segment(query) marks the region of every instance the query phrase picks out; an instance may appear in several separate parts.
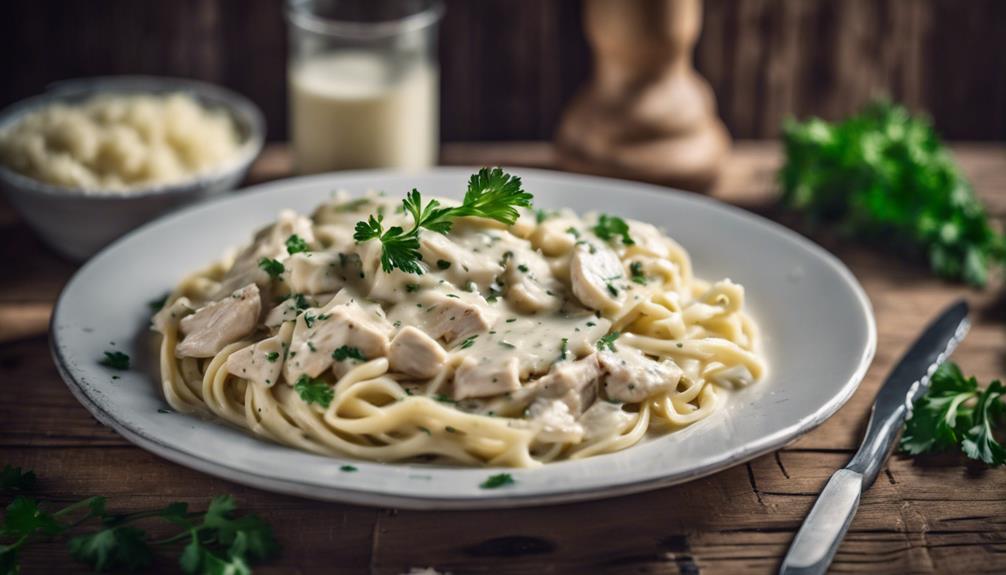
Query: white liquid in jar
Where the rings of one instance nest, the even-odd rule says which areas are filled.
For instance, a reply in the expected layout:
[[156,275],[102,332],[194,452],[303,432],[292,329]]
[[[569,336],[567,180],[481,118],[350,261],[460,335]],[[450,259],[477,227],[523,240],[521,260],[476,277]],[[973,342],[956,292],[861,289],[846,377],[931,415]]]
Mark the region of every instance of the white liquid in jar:
[[436,160],[438,141],[438,73],[428,61],[398,63],[367,52],[344,51],[310,58],[295,65],[289,76],[292,139],[297,170],[304,173],[343,169],[382,167],[418,168],[432,165]]

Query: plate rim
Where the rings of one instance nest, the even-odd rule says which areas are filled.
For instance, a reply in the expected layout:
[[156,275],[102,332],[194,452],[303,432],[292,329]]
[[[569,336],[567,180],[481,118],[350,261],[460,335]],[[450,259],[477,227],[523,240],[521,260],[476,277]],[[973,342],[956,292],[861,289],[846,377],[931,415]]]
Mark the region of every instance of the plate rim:
[[628,495],[684,483],[722,471],[784,447],[819,426],[834,415],[856,392],[872,363],[877,347],[876,321],[871,301],[856,277],[841,260],[805,236],[761,215],[709,196],[644,182],[537,168],[503,166],[521,176],[533,174],[538,180],[576,180],[612,185],[631,185],[636,192],[659,196],[675,193],[685,200],[707,205],[755,221],[766,231],[793,242],[814,255],[840,276],[853,293],[866,321],[867,337],[855,369],[826,403],[787,427],[731,450],[712,456],[702,465],[675,476],[659,476],[592,487],[557,489],[545,493],[519,494],[491,491],[479,496],[461,496],[449,498],[411,494],[405,495],[332,485],[319,485],[278,478],[250,470],[240,469],[186,452],[142,430],[135,430],[122,423],[88,395],[60,351],[61,334],[56,328],[68,293],[92,262],[139,233],[185,218],[190,212],[241,199],[246,196],[270,193],[278,184],[304,184],[336,178],[403,176],[467,175],[480,168],[473,166],[435,166],[424,170],[406,171],[383,169],[351,170],[277,179],[241,188],[234,192],[190,205],[148,222],[110,243],[77,269],[61,290],[49,322],[49,349],[58,373],[73,395],[93,417],[142,449],[173,462],[222,479],[269,491],[314,499],[360,505],[394,507],[421,510],[495,509],[560,504]]

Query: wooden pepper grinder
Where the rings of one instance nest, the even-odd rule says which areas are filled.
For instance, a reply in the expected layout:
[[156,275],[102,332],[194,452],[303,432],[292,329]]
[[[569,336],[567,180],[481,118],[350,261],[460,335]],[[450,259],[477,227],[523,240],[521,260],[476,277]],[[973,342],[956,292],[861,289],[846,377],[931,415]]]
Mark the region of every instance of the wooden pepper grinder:
[[703,190],[712,183],[729,148],[729,135],[716,114],[714,97],[708,84],[692,67],[692,51],[701,28],[702,0],[585,0],[585,28],[595,56],[593,81],[577,95],[564,113],[557,136],[560,164],[569,170],[646,180],[693,190]]

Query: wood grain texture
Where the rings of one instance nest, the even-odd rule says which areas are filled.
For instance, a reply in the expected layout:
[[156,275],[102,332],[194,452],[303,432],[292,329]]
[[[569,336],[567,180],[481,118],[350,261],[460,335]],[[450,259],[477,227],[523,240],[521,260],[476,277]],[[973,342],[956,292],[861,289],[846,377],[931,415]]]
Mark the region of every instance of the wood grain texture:
[[[852,112],[873,96],[886,94],[909,105],[914,110],[931,112],[940,131],[949,139],[1003,140],[1006,130],[1006,3],[996,0],[704,0],[704,28],[695,52],[696,67],[713,85],[722,116],[734,138],[775,137],[783,117],[815,114],[833,119]],[[49,82],[80,76],[141,73],[190,77],[221,83],[247,95],[265,110],[270,140],[286,139],[286,29],[280,0],[8,0],[0,26],[0,58],[6,78],[0,86],[0,106],[42,91]],[[579,0],[449,0],[441,32],[442,91],[441,132],[446,141],[477,140],[551,139],[563,106],[590,74],[590,55],[581,26],[582,8]]]
[[[130,511],[184,499],[201,508],[214,494],[233,493],[244,507],[261,514],[273,524],[284,547],[283,557],[260,571],[264,573],[400,573],[412,567],[430,566],[455,573],[613,573],[693,574],[773,573],[800,523],[830,474],[847,460],[856,445],[879,382],[932,315],[956,297],[966,296],[975,308],[975,327],[954,357],[966,371],[986,380],[1004,375],[1006,304],[997,285],[982,293],[935,280],[919,265],[817,235],[813,237],[849,265],[871,297],[878,321],[879,347],[876,359],[859,391],[834,417],[787,448],[700,480],[648,493],[607,500],[534,509],[481,512],[416,512],[322,503],[266,493],[180,467],[138,449],[92,419],[60,382],[43,336],[0,345],[0,385],[17,390],[0,394],[0,462],[34,468],[41,477],[40,492],[53,501],[68,501],[96,494],[108,495],[113,509]],[[835,573],[1001,573],[1006,571],[1006,470],[983,470],[952,455],[911,459],[896,455],[865,498],[833,567]],[[5,204],[0,203],[0,258],[11,273],[0,274],[0,307],[50,305],[73,268],[42,248]],[[775,144],[738,143],[713,196],[791,224],[773,208],[779,152]],[[954,147],[956,158],[999,221],[1006,220],[1006,147],[968,144]],[[554,158],[551,145],[534,143],[456,144],[444,147],[443,162],[450,164],[500,164],[550,167]],[[24,573],[85,572],[70,561],[61,545],[44,542],[24,556]],[[286,149],[274,145],[258,161],[250,177],[257,181],[286,175],[290,164]],[[159,572],[176,571],[169,552],[156,563]]]

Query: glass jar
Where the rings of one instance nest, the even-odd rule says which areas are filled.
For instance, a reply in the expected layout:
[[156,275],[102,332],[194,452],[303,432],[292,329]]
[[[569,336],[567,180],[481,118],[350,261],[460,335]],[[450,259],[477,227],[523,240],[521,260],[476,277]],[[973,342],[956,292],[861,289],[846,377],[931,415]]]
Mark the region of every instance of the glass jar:
[[288,0],[287,10],[290,44],[288,76],[290,131],[296,170],[301,173],[360,168],[422,168],[436,163],[439,140],[439,66],[437,58],[437,28],[444,9],[441,0]]

